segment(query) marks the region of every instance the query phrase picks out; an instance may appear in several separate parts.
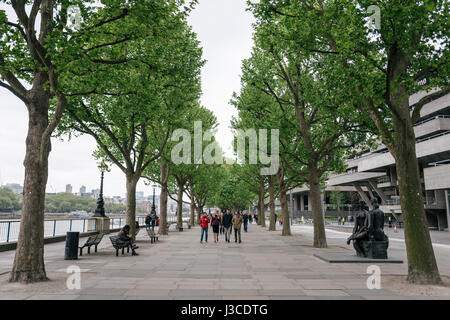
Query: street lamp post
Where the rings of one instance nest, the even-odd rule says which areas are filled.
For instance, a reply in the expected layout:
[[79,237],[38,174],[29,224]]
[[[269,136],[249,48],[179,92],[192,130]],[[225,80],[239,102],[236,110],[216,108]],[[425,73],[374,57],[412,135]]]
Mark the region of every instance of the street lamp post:
[[104,176],[104,172],[102,169],[101,176],[101,180],[100,193],[97,202],[97,207],[95,211],[94,217],[106,217],[105,214],[104,204],[103,193],[103,184]]
[[155,198],[155,193],[156,185],[151,186],[153,187],[153,198],[151,210],[151,216],[157,215],[156,214]]

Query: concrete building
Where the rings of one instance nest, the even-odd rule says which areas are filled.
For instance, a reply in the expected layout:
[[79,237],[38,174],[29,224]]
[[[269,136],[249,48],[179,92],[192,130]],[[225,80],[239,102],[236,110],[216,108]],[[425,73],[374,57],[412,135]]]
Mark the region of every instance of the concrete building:
[[80,192],[79,192],[81,196],[84,194],[86,194],[86,185],[85,187],[84,185],[80,187]]
[[[352,186],[334,186],[328,185],[321,194],[323,214],[325,217],[354,216],[359,210],[359,202],[360,198],[356,189]],[[288,205],[294,219],[300,218],[301,216],[308,217],[312,217],[312,210],[310,202],[309,188],[305,187],[291,189],[288,194]],[[340,192],[344,199],[338,209],[333,202],[332,197],[332,192]],[[364,186],[362,190],[367,191],[367,190]]]
[[66,187],[66,191],[64,192],[68,193],[72,193],[73,192],[73,188],[71,184],[67,184]]
[[92,199],[93,198],[98,199],[100,193],[100,189],[96,188],[98,189],[93,189],[91,192]]

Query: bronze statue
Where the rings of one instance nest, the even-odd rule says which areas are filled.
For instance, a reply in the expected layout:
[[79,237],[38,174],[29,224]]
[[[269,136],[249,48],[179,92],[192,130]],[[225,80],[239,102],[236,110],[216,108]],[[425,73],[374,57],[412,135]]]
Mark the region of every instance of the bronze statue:
[[383,230],[384,226],[384,213],[379,208],[378,200],[375,197],[371,202],[374,209],[370,211],[367,211],[364,201],[360,201],[361,212],[357,215],[352,235],[347,240],[348,246],[352,240],[352,242],[358,256],[379,259],[387,259],[388,237],[385,235]]
[[362,199],[359,204],[360,210],[356,217],[355,223],[352,234],[347,240],[348,246],[352,240],[353,241],[353,245],[355,249],[358,256],[366,257],[360,242],[369,240],[368,227],[368,212],[366,209],[365,203]]
[[388,241],[388,238],[383,231],[384,227],[384,214],[379,208],[378,200],[375,197],[371,202],[374,209],[369,212],[368,226],[369,236],[370,240],[379,241]]

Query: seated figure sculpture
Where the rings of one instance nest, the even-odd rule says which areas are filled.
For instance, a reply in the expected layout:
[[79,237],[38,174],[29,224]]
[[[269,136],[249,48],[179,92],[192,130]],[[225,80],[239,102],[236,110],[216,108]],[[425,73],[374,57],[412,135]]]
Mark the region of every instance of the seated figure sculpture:
[[379,208],[378,200],[375,198],[370,201],[374,209],[367,212],[364,208],[364,204],[360,202],[360,207],[362,208],[362,212],[357,217],[352,236],[348,237],[347,244],[349,244],[353,239],[353,244],[358,256],[359,256],[377,259],[387,259],[388,238],[383,231],[384,225],[384,213]]
[[366,209],[365,203],[362,199],[359,204],[360,212],[356,216],[355,222],[352,235],[347,239],[348,246],[352,240],[353,241],[353,245],[355,249],[358,256],[364,257],[366,256],[363,250],[361,242],[369,240],[368,227],[368,212]]

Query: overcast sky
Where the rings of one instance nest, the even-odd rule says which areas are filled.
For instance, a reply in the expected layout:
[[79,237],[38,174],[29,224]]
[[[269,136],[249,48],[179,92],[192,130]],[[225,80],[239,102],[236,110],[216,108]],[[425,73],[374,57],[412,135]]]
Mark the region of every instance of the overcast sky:
[[[253,21],[251,13],[245,11],[246,5],[246,0],[201,0],[189,20],[200,41],[203,48],[203,57],[207,62],[202,71],[202,81],[203,95],[201,101],[203,105],[214,112],[220,124],[217,139],[229,156],[232,136],[230,121],[236,110],[229,104],[233,91],[239,91],[240,85],[240,73],[241,61],[250,55],[252,43],[252,30],[251,25]],[[81,186],[86,185],[88,192],[99,187],[99,178],[100,174],[92,155],[95,148],[95,140],[89,136],[83,136],[69,141],[62,142],[53,138],[53,145],[49,160],[49,177],[47,187],[47,192],[64,192],[66,184],[71,184],[74,192],[78,192]],[[26,108],[21,101],[4,89],[0,87],[0,184],[13,183],[23,184],[24,176],[23,160],[25,155],[25,141],[28,121]],[[105,175],[104,193],[108,196],[117,195],[124,196],[126,191],[124,174],[114,166],[111,172]],[[147,186],[141,181],[138,185],[138,191],[144,191],[147,196],[151,193],[151,187]]]

